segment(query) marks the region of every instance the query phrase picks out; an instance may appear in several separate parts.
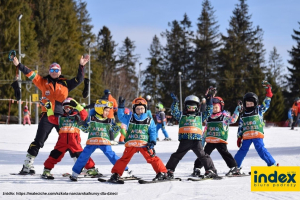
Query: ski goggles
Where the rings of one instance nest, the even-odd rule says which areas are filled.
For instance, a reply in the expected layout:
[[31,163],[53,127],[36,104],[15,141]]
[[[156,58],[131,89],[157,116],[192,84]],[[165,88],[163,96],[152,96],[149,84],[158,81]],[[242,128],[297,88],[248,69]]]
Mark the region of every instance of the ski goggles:
[[63,106],[63,109],[67,112],[70,110],[74,109],[68,105],[64,105],[66,106]]
[[112,108],[113,107],[113,103],[109,101],[105,100],[100,100],[102,99],[98,100],[97,100],[95,105],[95,109],[97,107],[107,107]]
[[216,103],[224,104],[224,101],[222,101],[216,98],[213,98],[212,100],[213,104],[218,104]]
[[55,72],[57,73],[61,70],[58,69],[52,69],[48,70],[52,73]]
[[189,111],[191,109],[196,110],[197,109],[197,105],[186,105],[186,107]]
[[147,101],[143,99],[138,99],[134,101],[134,104],[138,104],[136,105],[140,104],[147,105]]

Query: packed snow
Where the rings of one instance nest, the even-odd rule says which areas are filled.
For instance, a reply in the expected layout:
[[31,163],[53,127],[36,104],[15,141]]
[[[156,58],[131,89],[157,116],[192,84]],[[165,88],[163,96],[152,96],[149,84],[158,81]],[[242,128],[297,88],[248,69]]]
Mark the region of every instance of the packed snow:
[[[95,178],[84,178],[78,179],[78,182],[70,182],[69,178],[62,177],[62,173],[71,173],[74,162],[70,157],[68,151],[63,159],[51,172],[56,179],[50,180],[41,179],[39,175],[31,176],[10,175],[9,173],[16,173],[20,171],[26,155],[29,144],[33,141],[37,129],[37,125],[26,126],[20,125],[0,125],[0,199],[72,199],[120,199],[124,200],[129,199],[170,199],[174,200],[199,199],[240,199],[300,199],[300,192],[251,192],[250,184],[252,180],[250,176],[245,177],[225,178],[221,180],[210,180],[199,182],[191,182],[187,180],[193,169],[193,164],[196,157],[192,151],[188,152],[178,165],[175,172],[175,177],[181,177],[182,181],[170,182],[142,185],[136,181],[126,181],[124,185],[101,183]],[[282,166],[300,166],[300,130],[290,130],[286,128],[270,127],[272,128],[265,128],[265,146],[277,162]],[[176,151],[179,143],[177,139],[178,126],[167,126],[166,129],[173,141],[159,141],[155,147],[157,155],[166,164],[172,153]],[[155,177],[155,173],[150,164],[147,163],[141,154],[137,153],[134,156],[128,166],[134,175],[149,180]],[[34,165],[37,174],[41,174],[44,168],[43,163],[48,157],[50,152],[55,145],[59,134],[53,129],[48,139],[35,160]],[[112,165],[102,152],[98,149],[91,155],[98,169],[102,173],[108,178],[111,174]],[[243,171],[247,172],[251,171],[251,166],[266,166],[265,162],[260,158],[255,150],[253,144],[243,163]],[[215,150],[211,155],[219,174],[223,175],[229,170],[219,153]],[[236,145],[236,139],[237,127],[230,127],[228,142],[228,148],[234,157],[238,149]],[[120,157],[124,150],[124,145],[116,145],[111,147]],[[82,145],[84,148],[87,137],[87,134],[81,133]],[[161,140],[164,138],[161,130],[158,135]]]

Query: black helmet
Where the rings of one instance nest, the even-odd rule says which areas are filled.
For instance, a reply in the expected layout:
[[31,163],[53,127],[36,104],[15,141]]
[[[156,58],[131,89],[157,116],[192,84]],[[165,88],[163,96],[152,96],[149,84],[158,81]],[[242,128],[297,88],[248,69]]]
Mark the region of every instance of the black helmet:
[[254,102],[254,106],[257,106],[258,104],[258,97],[255,93],[251,92],[249,92],[245,94],[243,98],[243,105],[245,109],[246,107],[246,101]]

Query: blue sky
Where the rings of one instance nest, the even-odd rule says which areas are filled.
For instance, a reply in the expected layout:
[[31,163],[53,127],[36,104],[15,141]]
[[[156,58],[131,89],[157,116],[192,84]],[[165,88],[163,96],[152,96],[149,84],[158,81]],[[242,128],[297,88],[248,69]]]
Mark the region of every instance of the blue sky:
[[[142,70],[146,68],[149,62],[145,59],[150,56],[148,50],[155,34],[159,37],[162,44],[166,43],[160,35],[164,30],[169,29],[168,22],[175,20],[181,21],[186,12],[191,22],[194,30],[196,30],[196,26],[197,20],[201,13],[203,0],[108,0],[86,0],[87,4],[87,9],[92,19],[91,24],[94,26],[93,31],[96,35],[103,26],[107,26],[111,31],[113,36],[113,40],[119,44],[117,48],[121,47],[123,41],[127,36],[135,42],[136,48],[135,53],[140,55],[139,61],[143,63],[141,66]],[[300,0],[249,0],[245,2],[249,5],[249,12],[252,16],[251,20],[254,26],[260,26],[264,32],[263,41],[266,52],[266,61],[270,52],[275,45],[286,66],[290,66],[286,60],[290,59],[288,52],[296,42],[292,40],[291,36],[294,29],[299,31],[300,14],[299,10],[300,6]],[[216,19],[220,27],[219,31],[227,36],[226,30],[229,26],[229,21],[236,4],[238,4],[239,0],[210,0],[215,12]]]

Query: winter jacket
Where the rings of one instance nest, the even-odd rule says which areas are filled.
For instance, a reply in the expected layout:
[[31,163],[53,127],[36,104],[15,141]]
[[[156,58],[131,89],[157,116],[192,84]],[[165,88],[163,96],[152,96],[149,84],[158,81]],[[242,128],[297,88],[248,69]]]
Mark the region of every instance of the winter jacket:
[[271,99],[270,97],[265,97],[265,98],[262,104],[255,107],[255,109],[251,112],[247,113],[246,110],[241,116],[239,122],[239,126],[237,136],[243,138],[243,140],[250,139],[260,138],[264,138],[264,134],[263,127],[265,125],[263,119],[263,115],[268,109],[270,105]]
[[[56,116],[57,115],[62,115],[64,114],[63,110],[62,103],[68,96],[69,92],[79,85],[83,80],[84,78],[84,66],[80,65],[79,64],[78,72],[76,77],[69,80],[68,80],[61,75],[59,78],[55,79],[51,78],[50,74],[45,77],[43,77],[39,75],[34,71],[19,63],[18,68],[19,66],[19,70],[23,73],[38,87],[41,92],[42,97],[45,97],[51,101],[53,110]],[[42,106],[42,112],[47,112],[46,108]],[[43,100],[44,104],[47,100]]]
[[[118,108],[118,112],[117,112],[119,120],[124,124],[127,126],[127,132],[125,136],[125,146],[128,147],[144,147],[146,146],[148,142],[152,142],[156,144],[156,126],[153,119],[150,118],[147,114],[148,113],[144,113],[139,116],[136,113],[127,115],[128,114],[124,114],[124,108]],[[137,126],[135,125],[139,126],[140,125],[145,127],[149,127],[145,130],[131,128]],[[133,144],[132,139],[132,137],[135,137],[137,142],[135,143],[137,144]],[[147,138],[147,142],[145,142],[145,138],[140,138],[146,135]]]

